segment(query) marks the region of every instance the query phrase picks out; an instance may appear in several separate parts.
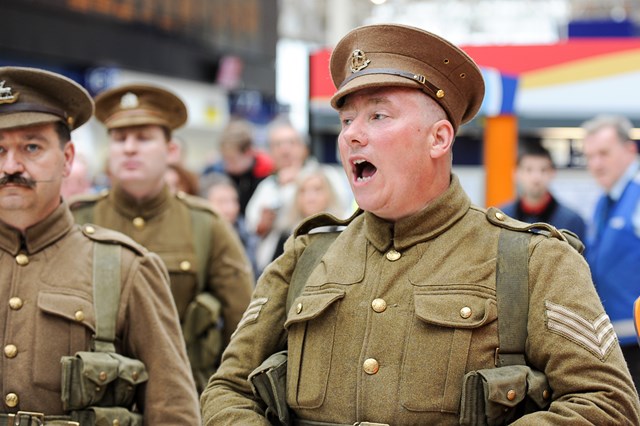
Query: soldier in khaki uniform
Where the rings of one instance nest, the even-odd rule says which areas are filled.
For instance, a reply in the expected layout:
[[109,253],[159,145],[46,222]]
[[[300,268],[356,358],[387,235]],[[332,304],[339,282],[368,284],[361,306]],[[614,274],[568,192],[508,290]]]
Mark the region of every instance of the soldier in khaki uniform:
[[[78,227],[60,192],[62,179],[70,173],[75,151],[69,132],[85,123],[92,115],[93,103],[86,91],[74,82],[60,75],[32,68],[0,67],[0,253],[0,341],[4,350],[0,366],[0,425],[78,425],[74,414],[63,408],[63,391],[70,383],[62,383],[61,360],[82,351],[91,351],[99,310],[114,308],[112,319],[115,324],[115,347],[118,354],[144,362],[149,379],[137,386],[134,411],[142,412],[144,425],[199,425],[200,417],[197,397],[181,335],[178,317],[169,289],[166,269],[158,257],[122,234],[95,226]],[[119,265],[113,276],[120,288],[120,300],[94,300],[93,279],[96,268],[93,258],[97,245],[104,245],[120,250]],[[100,378],[90,389],[111,389],[113,376],[108,376],[101,367],[97,370]],[[127,418],[116,417],[108,424],[129,424]],[[100,405],[101,401],[93,401],[91,405]],[[82,425],[95,423],[82,420]]]
[[[163,179],[176,144],[171,139],[171,132],[185,123],[187,119],[186,107],[177,96],[164,89],[147,85],[127,85],[105,91],[96,98],[96,117],[107,127],[109,134],[108,160],[112,189],[101,194],[76,198],[69,203],[78,223],[93,223],[122,232],[161,257],[169,272],[172,291],[187,342],[187,350],[199,390],[203,389],[218,363],[222,347],[229,339],[249,302],[253,286],[253,273],[238,237],[226,222],[213,211],[205,200],[181,193],[172,194]],[[223,326],[210,321],[221,308]],[[223,327],[221,337],[219,327]]]
[[[338,222],[322,216],[307,220],[287,242],[284,255],[269,266],[260,279],[251,302],[224,356],[220,367],[200,397],[205,425],[267,424],[264,406],[252,392],[247,376],[272,354],[287,348],[286,401],[296,425],[426,425],[463,423],[463,406],[484,402],[498,411],[487,414],[513,413],[516,424],[640,424],[639,402],[612,327],[595,292],[585,260],[553,226],[545,227],[555,237],[504,230],[528,238],[523,246],[524,294],[528,299],[523,320],[527,334],[523,348],[525,364],[509,371],[527,371],[526,381],[497,383],[492,372],[508,370],[494,367],[509,354],[498,352],[500,323],[508,329],[513,317],[501,316],[496,303],[498,244],[504,227],[524,231],[526,225],[505,216],[496,209],[486,210],[472,205],[451,168],[451,147],[459,125],[472,119],[482,103],[484,88],[481,73],[472,60],[454,45],[426,31],[399,25],[370,25],[353,30],[338,43],[331,57],[331,73],[338,90],[330,102],[339,111],[342,127],[338,141],[342,162],[361,211],[350,220],[308,275],[305,288],[286,311],[286,300],[293,274],[305,250],[322,236],[307,229]],[[481,371],[490,385],[481,398],[463,387],[463,380]],[[524,395],[547,409],[521,416],[514,406]],[[542,375],[549,382],[537,393],[531,394]],[[465,424],[486,424],[482,416]]]

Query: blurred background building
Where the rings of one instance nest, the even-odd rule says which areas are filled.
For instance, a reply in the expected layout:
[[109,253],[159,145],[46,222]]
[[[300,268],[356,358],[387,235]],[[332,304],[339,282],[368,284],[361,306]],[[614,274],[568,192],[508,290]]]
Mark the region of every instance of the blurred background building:
[[[350,29],[363,24],[393,22],[423,27],[463,46],[482,68],[487,84],[487,95],[480,116],[462,128],[455,145],[454,165],[473,201],[479,204],[494,203],[514,188],[506,184],[497,194],[487,190],[510,179],[505,169],[495,176],[487,147],[496,136],[488,136],[486,130],[502,123],[493,119],[506,117],[511,128],[503,145],[512,147],[517,141],[538,140],[551,150],[560,169],[555,191],[565,201],[588,217],[595,190],[582,161],[579,123],[600,112],[626,114],[638,127],[640,111],[640,0],[160,0],[2,0],[3,23],[0,40],[0,65],[37,66],[65,74],[82,84],[93,94],[119,83],[141,81],[165,86],[182,96],[189,108],[189,123],[177,134],[186,141],[185,164],[197,171],[215,156],[219,134],[231,115],[245,116],[258,126],[258,145],[264,140],[259,130],[277,114],[288,114],[296,127],[309,133],[314,154],[326,162],[336,162],[335,141],[339,128],[337,116],[327,105],[333,88],[328,73],[328,57],[335,42]],[[79,150],[90,158],[95,171],[104,163],[105,130],[94,120],[74,135]]]

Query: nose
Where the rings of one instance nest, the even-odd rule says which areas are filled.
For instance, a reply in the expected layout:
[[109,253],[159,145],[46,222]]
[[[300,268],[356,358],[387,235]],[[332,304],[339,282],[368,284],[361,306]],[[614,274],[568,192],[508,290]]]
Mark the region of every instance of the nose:
[[342,129],[341,134],[343,141],[349,144],[367,145],[367,139],[362,122],[357,118],[352,120],[349,124]]
[[4,175],[9,175],[17,173],[21,173],[25,171],[24,165],[19,155],[13,150],[8,150],[2,161],[1,169]]
[[133,134],[127,134],[125,138],[123,143],[124,151],[128,153],[132,153],[137,151],[138,145],[136,136]]

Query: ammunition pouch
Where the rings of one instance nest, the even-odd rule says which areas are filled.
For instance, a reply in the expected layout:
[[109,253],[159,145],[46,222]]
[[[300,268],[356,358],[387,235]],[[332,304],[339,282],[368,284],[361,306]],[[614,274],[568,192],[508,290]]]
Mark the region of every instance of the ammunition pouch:
[[460,425],[485,425],[490,426],[507,424],[529,413],[548,409],[551,401],[551,390],[545,375],[541,372],[524,365],[512,365],[503,367],[473,371],[466,374],[463,383],[460,417]]
[[272,425],[283,426],[289,426],[291,423],[291,417],[286,399],[287,351],[283,351],[273,354],[268,358],[258,367],[249,374],[248,379],[251,385],[254,395],[266,405],[265,416]]
[[71,412],[71,419],[78,422],[81,425],[106,426],[111,426],[115,425],[122,426],[143,426],[143,417],[141,414],[132,412],[123,407],[89,407],[85,410]]
[[182,326],[187,352],[193,373],[199,393],[205,388],[211,375],[215,372],[220,360],[223,344],[221,321],[221,303],[209,293],[199,293],[186,309]]
[[79,352],[74,356],[66,356],[61,358],[62,368],[62,384],[61,395],[64,411],[83,410],[92,406],[97,407],[130,408],[133,404],[137,386],[148,380],[148,374],[144,365],[141,361],[110,352]]

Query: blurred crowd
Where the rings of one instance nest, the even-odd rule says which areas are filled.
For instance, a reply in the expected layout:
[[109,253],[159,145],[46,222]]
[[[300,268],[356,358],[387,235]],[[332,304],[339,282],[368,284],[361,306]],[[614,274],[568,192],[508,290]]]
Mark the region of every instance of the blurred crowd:
[[[347,218],[355,211],[356,206],[344,173],[339,164],[322,164],[311,155],[308,137],[299,131],[285,118],[277,117],[267,127],[267,149],[260,148],[256,142],[257,126],[243,118],[232,118],[223,130],[212,153],[215,160],[200,170],[194,170],[185,164],[183,153],[188,142],[175,135],[171,138],[177,149],[170,157],[165,176],[166,183],[172,192],[181,192],[206,199],[214,210],[231,225],[240,239],[253,268],[256,281],[267,265],[283,252],[284,243],[302,220],[315,214],[326,212],[340,218]],[[105,177],[91,172],[88,160],[81,154],[77,154],[70,175],[63,180],[62,195],[66,199],[103,190]]]

